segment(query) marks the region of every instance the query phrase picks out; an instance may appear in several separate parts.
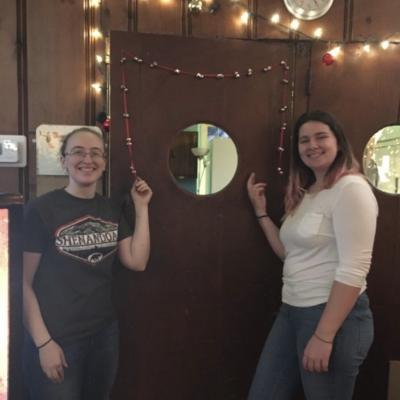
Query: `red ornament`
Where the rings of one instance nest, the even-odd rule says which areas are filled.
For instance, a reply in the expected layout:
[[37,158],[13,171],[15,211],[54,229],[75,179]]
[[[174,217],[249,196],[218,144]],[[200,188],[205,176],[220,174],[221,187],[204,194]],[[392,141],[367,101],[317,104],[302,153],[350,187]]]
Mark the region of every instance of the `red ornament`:
[[109,132],[110,126],[111,123],[110,118],[107,117],[103,122],[102,124],[105,131],[108,132]]
[[332,54],[328,52],[323,55],[322,60],[323,64],[326,64],[324,65],[329,66],[334,63],[335,59],[333,55]]

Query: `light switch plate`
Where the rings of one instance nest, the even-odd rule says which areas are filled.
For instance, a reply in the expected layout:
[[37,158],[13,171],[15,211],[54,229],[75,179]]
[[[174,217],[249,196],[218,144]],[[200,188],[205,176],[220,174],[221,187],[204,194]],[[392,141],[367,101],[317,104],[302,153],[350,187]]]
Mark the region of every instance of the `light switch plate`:
[[27,143],[25,135],[0,135],[0,167],[25,167],[27,160]]

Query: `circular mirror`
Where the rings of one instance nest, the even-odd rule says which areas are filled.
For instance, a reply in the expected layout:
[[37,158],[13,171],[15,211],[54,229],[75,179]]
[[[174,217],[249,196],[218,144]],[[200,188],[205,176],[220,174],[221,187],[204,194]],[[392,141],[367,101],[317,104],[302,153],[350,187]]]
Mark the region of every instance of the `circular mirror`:
[[394,125],[385,127],[374,134],[370,139],[365,148],[363,156],[363,166],[364,172],[371,184],[378,189],[384,192],[392,194],[400,194],[400,125]]
[[175,140],[169,153],[169,164],[170,170],[178,186],[185,190],[198,195],[208,195],[218,192],[228,185],[232,179],[237,168],[238,158],[236,147],[233,141],[225,131],[214,125],[206,123],[198,123],[181,130]]

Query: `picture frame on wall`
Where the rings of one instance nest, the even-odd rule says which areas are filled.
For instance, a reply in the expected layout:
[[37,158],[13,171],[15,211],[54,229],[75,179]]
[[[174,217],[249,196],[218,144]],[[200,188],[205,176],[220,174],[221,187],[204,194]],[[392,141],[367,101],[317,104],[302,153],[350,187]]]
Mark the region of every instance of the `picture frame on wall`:
[[[82,127],[82,125],[66,125],[42,124],[36,128],[36,145],[37,175],[63,176],[67,175],[62,166],[60,160],[60,150],[63,140],[67,134],[78,128]],[[102,135],[100,128],[93,126],[88,126],[88,127],[97,131]]]

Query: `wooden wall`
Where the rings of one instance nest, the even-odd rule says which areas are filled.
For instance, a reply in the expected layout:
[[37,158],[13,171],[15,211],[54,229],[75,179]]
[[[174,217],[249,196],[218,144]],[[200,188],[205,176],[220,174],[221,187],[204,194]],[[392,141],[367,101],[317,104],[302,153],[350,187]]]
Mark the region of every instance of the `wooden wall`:
[[[293,43],[287,32],[269,24],[261,17],[244,26],[237,23],[241,9],[227,0],[220,0],[220,9],[214,14],[189,15],[186,1],[172,0],[168,3],[152,0],[103,0],[100,10],[94,10],[89,7],[89,0],[3,0],[0,21],[0,134],[24,134],[29,140],[29,167],[23,170],[0,168],[0,192],[20,192],[27,198],[62,184],[57,177],[36,177],[34,131],[40,123],[75,124],[94,124],[96,113],[105,109],[105,98],[92,90],[91,83],[104,77],[104,70],[95,64],[94,53],[104,50],[104,42],[91,39],[88,33],[92,26],[99,25],[105,34],[112,30],[205,38],[270,39]],[[310,35],[316,26],[323,26],[327,39],[354,41],[345,47],[344,57],[329,68],[321,64],[321,56],[327,48],[327,44],[300,42],[292,48],[293,116],[310,107],[326,108],[334,111],[343,121],[359,158],[368,137],[386,124],[400,121],[399,65],[400,45],[385,52],[376,48],[369,56],[359,54],[357,41],[381,39],[398,32],[399,0],[335,0],[332,9],[320,20],[303,24],[301,30]],[[377,362],[366,367],[359,385],[359,398],[384,399],[386,395],[387,360],[400,358],[398,309],[400,302],[398,291],[400,276],[396,267],[400,262],[400,203],[398,198],[377,193],[381,210],[373,270],[370,279],[370,292],[375,313],[377,337],[371,356]],[[281,0],[248,0],[247,4],[254,13],[268,17],[278,11],[286,24],[290,19]],[[362,385],[371,390],[362,390]]]

